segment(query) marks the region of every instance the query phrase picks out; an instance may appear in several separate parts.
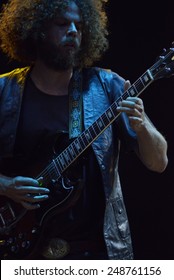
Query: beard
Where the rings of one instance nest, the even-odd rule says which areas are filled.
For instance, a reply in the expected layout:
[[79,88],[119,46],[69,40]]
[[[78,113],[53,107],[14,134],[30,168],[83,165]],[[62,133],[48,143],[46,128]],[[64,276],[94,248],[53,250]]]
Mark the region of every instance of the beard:
[[77,47],[68,49],[66,46],[59,45],[61,46],[56,46],[53,44],[49,42],[44,42],[42,41],[38,46],[38,54],[39,58],[43,61],[46,66],[51,69],[57,71],[62,71],[67,70],[78,65],[78,60],[79,48]]

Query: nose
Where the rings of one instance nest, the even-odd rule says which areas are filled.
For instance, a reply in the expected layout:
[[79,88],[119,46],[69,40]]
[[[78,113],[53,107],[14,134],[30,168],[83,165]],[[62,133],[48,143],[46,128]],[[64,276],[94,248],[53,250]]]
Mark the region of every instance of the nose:
[[67,35],[71,35],[76,36],[78,31],[77,30],[76,26],[74,22],[72,22],[69,26],[67,31]]

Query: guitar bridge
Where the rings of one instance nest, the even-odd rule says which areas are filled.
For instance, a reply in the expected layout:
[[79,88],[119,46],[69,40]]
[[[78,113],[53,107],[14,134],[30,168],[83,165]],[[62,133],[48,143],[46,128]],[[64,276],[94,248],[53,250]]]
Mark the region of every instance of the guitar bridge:
[[14,212],[10,204],[8,202],[6,205],[0,208],[0,225],[2,228],[7,227],[13,222],[15,221],[16,217]]

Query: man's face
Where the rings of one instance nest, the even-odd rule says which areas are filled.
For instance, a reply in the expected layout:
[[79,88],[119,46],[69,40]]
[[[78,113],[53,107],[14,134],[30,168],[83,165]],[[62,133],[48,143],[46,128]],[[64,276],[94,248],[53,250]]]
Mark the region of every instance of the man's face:
[[48,24],[45,28],[44,34],[44,38],[41,39],[38,45],[38,57],[44,62],[46,66],[54,70],[66,70],[74,66],[75,66],[78,53],[80,49],[82,34],[82,25],[80,13],[79,9],[76,4],[72,1],[69,5],[65,12],[59,16],[54,20],[48,23]]

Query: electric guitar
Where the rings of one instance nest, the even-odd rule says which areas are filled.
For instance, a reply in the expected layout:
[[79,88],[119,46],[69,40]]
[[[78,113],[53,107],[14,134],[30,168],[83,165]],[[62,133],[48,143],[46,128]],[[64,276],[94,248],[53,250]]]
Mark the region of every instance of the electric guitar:
[[139,96],[153,81],[167,77],[171,77],[174,73],[174,48],[169,48],[159,57],[155,64],[151,67],[130,86],[115,102],[111,104],[109,108],[89,127],[78,137],[74,139],[71,143],[60,152],[53,156],[44,163],[39,172],[34,178],[38,179],[43,176],[43,185],[47,186],[50,190],[49,199],[41,204],[40,208],[36,210],[27,210],[20,205],[7,198],[2,196],[0,199],[0,259],[27,259],[37,247],[37,245],[42,238],[42,235],[46,224],[50,218],[59,213],[72,206],[78,199],[81,187],[80,183],[74,182],[68,178],[68,170],[92,143],[98,138],[101,133],[117,119],[120,114],[117,111],[120,101],[124,100],[128,97]]

